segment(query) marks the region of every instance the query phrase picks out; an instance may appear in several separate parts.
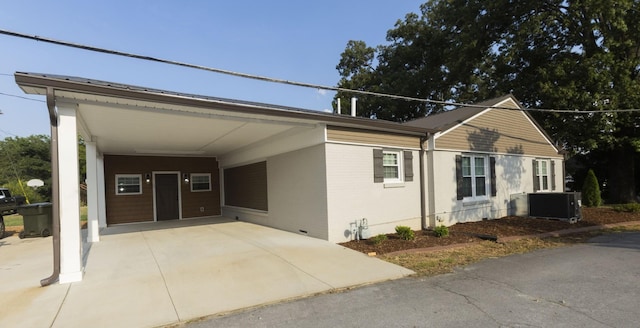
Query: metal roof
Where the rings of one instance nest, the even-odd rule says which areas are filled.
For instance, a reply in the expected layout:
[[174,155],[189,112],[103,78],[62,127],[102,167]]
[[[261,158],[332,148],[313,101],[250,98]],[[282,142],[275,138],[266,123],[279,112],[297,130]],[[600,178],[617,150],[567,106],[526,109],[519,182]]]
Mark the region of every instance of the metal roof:
[[263,115],[277,117],[310,120],[335,125],[414,135],[424,135],[429,132],[435,132],[428,128],[397,123],[389,121],[337,114],[285,106],[238,100],[170,91],[79,77],[49,74],[22,72],[15,72],[15,81],[26,93],[43,94],[48,86],[58,90],[103,96],[116,97],[144,101],[212,109],[237,113]]

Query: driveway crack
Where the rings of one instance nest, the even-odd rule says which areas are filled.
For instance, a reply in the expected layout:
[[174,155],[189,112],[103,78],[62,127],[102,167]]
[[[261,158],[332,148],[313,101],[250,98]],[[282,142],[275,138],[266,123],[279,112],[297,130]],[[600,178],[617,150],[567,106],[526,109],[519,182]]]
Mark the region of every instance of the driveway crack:
[[475,299],[467,295],[458,292],[448,288],[441,286],[433,286],[436,288],[443,290],[447,292],[464,298],[468,304],[469,304],[474,307],[483,314],[494,322],[499,326],[503,326],[504,325],[500,322],[493,316],[492,315],[477,304],[478,300]]

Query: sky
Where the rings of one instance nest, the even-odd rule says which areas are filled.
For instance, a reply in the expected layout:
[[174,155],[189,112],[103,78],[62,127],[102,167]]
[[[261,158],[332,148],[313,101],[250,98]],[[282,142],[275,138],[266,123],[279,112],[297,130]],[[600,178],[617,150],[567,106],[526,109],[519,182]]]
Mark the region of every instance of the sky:
[[[83,0],[0,0],[0,29],[47,38],[220,69],[333,87],[340,79],[336,67],[348,40],[363,40],[370,46],[386,44],[386,32],[409,12],[418,12],[422,1],[412,0],[385,1],[381,0],[270,1],[226,0],[216,1]],[[74,76],[187,93],[289,106],[306,109],[330,111],[333,92],[251,80],[200,70],[98,53],[0,34],[0,139],[51,133],[44,97],[24,94],[17,86],[13,75],[16,71]]]

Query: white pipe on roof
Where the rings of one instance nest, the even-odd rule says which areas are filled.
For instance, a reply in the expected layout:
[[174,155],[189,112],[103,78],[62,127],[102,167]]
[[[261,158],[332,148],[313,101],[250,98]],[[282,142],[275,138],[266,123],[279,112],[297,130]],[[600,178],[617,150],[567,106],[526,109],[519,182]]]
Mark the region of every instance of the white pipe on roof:
[[351,100],[351,116],[355,117],[356,115],[356,107],[357,99],[356,97],[352,97]]

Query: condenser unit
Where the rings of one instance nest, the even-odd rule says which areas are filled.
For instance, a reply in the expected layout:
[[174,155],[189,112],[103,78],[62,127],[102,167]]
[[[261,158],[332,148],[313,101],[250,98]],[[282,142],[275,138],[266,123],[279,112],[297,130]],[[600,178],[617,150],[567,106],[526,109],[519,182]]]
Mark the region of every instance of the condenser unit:
[[581,193],[577,192],[565,192],[561,193],[532,193],[528,194],[529,217],[533,217],[553,219],[567,220],[572,223],[574,223],[581,219]]
[[510,195],[509,215],[514,216],[524,217],[528,216],[528,193],[519,193]]

